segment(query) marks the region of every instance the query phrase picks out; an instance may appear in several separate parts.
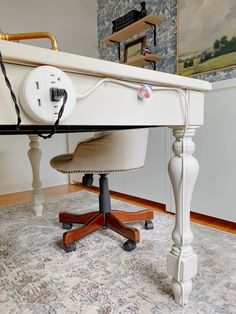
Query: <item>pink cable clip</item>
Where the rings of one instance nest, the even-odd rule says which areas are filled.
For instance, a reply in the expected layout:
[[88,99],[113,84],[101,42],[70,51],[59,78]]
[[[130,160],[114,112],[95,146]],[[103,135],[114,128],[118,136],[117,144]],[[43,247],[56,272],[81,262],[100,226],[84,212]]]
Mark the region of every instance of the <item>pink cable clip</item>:
[[137,87],[137,95],[139,99],[149,98],[150,97],[152,92],[152,88],[151,85],[146,84],[142,84],[138,89]]

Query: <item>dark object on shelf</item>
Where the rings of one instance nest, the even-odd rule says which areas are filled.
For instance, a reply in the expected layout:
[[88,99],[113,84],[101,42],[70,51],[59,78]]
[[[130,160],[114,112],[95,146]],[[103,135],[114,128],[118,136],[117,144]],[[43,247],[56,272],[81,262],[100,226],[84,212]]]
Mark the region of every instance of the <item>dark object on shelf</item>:
[[142,8],[141,9],[140,15],[140,19],[146,16],[147,14],[146,6],[146,2],[144,1],[140,3]]
[[140,12],[136,10],[133,10],[121,17],[116,19],[117,20],[112,21],[113,27],[112,26],[112,31],[113,33],[118,31],[131,24],[139,20],[140,18]]
[[146,48],[142,49],[142,53],[141,54],[145,56],[147,54],[151,54],[151,52],[149,48],[148,47],[144,47]]
[[150,14],[124,28],[119,31],[112,34],[103,39],[102,42],[106,44],[113,43],[117,46],[119,60],[120,60],[121,52],[121,42],[128,39],[129,38],[150,28],[152,29],[153,33],[154,42],[154,46],[156,46],[156,25],[160,24],[163,20],[162,18],[157,15],[151,14]]

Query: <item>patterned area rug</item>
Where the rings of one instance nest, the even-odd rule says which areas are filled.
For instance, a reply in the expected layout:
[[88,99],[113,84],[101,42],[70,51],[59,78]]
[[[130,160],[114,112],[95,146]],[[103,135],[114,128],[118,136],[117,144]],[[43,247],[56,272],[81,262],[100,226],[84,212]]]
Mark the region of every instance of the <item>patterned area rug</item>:
[[[76,252],[65,253],[61,246],[62,230],[57,218],[59,211],[64,210],[77,212],[77,208],[84,210],[96,210],[98,203],[96,194],[83,191],[78,193],[74,193],[47,199],[45,212],[43,217],[34,217],[30,203],[6,207],[0,207],[0,314],[27,314],[31,313],[38,314],[48,313],[53,314],[127,314],[147,314],[186,313],[190,314],[205,313],[236,313],[236,236],[214,230],[192,223],[192,229],[194,233],[194,249],[199,255],[199,272],[193,282],[193,291],[189,302],[184,308],[175,304],[170,286],[170,277],[166,271],[166,255],[172,244],[170,236],[175,220],[170,216],[155,214],[155,229],[147,231],[140,222],[135,224],[141,231],[141,241],[134,252],[128,253],[121,249],[124,238],[110,230],[104,230],[98,231],[78,242]],[[114,200],[112,200],[113,209],[138,210],[136,206]]]

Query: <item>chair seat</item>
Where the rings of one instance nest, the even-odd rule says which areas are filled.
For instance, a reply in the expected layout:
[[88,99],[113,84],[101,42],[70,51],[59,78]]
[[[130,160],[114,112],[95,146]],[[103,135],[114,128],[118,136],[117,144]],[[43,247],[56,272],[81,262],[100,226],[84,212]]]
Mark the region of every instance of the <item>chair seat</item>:
[[52,167],[58,171],[64,173],[98,173],[100,174],[105,173],[118,172],[125,171],[129,171],[138,169],[143,167],[139,167],[131,169],[108,169],[107,167],[102,169],[103,168],[96,168],[96,165],[92,165],[95,167],[89,169],[83,168],[81,164],[76,160],[73,159],[73,154],[64,154],[54,157],[50,162]]
[[138,129],[136,130],[121,130],[112,132],[104,133],[100,136],[78,144],[73,154],[65,154],[54,157],[50,162],[52,167],[62,173],[107,173],[134,170],[144,167],[148,134],[148,129]]
[[53,168],[62,173],[69,173],[67,174],[74,173],[82,173],[89,174],[94,173],[105,174],[113,172],[119,172],[135,170],[143,167],[132,168],[124,169],[108,169],[108,167],[100,168],[102,167],[96,168],[96,165],[93,165],[93,168],[87,169],[80,164],[77,160],[73,159],[73,154],[63,154],[57,156],[52,159],[51,159],[50,163]]

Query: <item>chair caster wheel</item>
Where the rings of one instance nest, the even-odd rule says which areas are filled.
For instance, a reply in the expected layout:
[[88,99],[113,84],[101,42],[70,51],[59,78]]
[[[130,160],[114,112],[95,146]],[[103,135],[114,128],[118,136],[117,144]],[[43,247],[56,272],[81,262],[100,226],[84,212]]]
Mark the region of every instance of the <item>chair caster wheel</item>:
[[63,229],[70,230],[73,226],[73,224],[71,223],[63,223],[62,225]]
[[145,229],[147,230],[154,229],[154,225],[152,221],[150,220],[146,220],[145,223]]
[[136,243],[130,240],[127,240],[123,245],[123,249],[127,252],[129,252],[133,251],[136,247]]
[[66,253],[67,253],[71,252],[76,251],[76,245],[77,244],[73,243],[69,245],[64,245],[64,249]]

